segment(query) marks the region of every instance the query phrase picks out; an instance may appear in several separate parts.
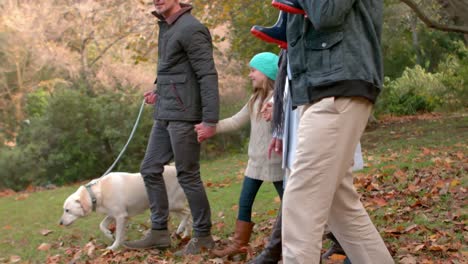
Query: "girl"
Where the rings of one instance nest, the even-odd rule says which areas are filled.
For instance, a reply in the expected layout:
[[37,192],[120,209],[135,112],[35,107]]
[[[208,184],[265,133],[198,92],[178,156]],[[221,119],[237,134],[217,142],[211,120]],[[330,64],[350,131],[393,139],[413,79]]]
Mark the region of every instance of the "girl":
[[[239,201],[239,210],[233,239],[229,245],[222,249],[216,249],[211,252],[218,257],[231,256],[240,253],[246,253],[254,224],[251,220],[252,207],[257,193],[260,187],[264,181],[273,182],[279,196],[282,198],[283,189],[282,184],[283,172],[281,166],[281,156],[275,155],[270,160],[268,157],[268,147],[272,138],[270,122],[265,121],[262,117],[261,109],[262,105],[270,99],[272,95],[277,72],[278,56],[269,52],[263,52],[254,56],[249,63],[250,69],[249,77],[252,81],[253,93],[246,105],[234,116],[221,120],[216,127],[216,133],[222,133],[239,129],[250,121],[251,128],[248,152],[249,157]],[[202,131],[199,137],[203,137]]]

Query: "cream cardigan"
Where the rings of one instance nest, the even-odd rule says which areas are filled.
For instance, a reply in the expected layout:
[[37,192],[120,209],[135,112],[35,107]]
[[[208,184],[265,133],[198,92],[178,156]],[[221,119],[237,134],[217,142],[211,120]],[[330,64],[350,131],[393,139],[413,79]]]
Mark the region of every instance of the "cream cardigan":
[[283,180],[284,173],[281,167],[282,157],[272,152],[271,159],[268,159],[268,147],[272,138],[271,127],[270,122],[265,121],[262,117],[257,118],[258,111],[260,102],[257,100],[253,106],[252,113],[250,113],[248,103],[237,113],[231,117],[222,120],[216,125],[216,133],[223,133],[237,130],[247,124],[249,120],[251,125],[249,145],[248,148],[248,155],[249,159],[245,173],[245,175],[251,178],[271,182],[279,181]]

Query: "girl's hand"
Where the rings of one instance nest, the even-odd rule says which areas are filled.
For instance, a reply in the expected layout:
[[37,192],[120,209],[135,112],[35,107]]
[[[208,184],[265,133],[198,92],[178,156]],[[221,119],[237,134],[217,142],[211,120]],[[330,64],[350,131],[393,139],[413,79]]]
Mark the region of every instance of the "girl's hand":
[[268,151],[268,158],[271,159],[271,153],[274,152],[279,155],[282,155],[282,139],[274,138],[272,138],[272,139],[269,146]]
[[269,121],[271,121],[273,108],[273,104],[272,102],[268,102],[264,104],[263,105],[260,112],[261,112],[263,119],[268,122]]

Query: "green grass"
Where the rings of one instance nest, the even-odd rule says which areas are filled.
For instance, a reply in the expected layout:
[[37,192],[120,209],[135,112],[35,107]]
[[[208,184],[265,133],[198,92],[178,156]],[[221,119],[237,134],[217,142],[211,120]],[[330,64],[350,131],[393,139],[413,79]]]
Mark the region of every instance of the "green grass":
[[[408,244],[427,243],[428,237],[435,234],[443,234],[433,239],[439,243],[454,243],[463,241],[464,236],[459,222],[466,222],[466,206],[461,203],[457,193],[451,189],[445,194],[428,196],[434,183],[430,179],[445,180],[459,179],[454,188],[468,188],[466,168],[445,169],[441,167],[447,159],[457,161],[456,153],[462,153],[467,157],[468,127],[468,118],[461,114],[430,120],[415,120],[401,123],[397,122],[384,123],[366,131],[362,139],[365,160],[367,167],[355,177],[366,179],[379,185],[381,191],[368,191],[362,187],[358,187],[365,203],[375,197],[379,197],[395,191],[398,196],[386,199],[389,203],[384,206],[369,206],[368,210],[375,224],[397,258],[406,253]],[[58,254],[66,257],[66,249],[72,247],[82,247],[91,240],[102,246],[111,244],[99,231],[98,224],[104,216],[94,213],[87,218],[79,219],[71,227],[59,227],[58,222],[61,215],[63,202],[68,195],[75,191],[78,185],[73,185],[45,191],[16,195],[0,198],[0,263],[7,262],[12,255],[19,255],[23,261],[27,260],[33,263],[44,263],[46,258]],[[207,191],[212,209],[213,232],[217,237],[226,238],[232,233],[237,211],[238,200],[247,158],[246,154],[225,154],[215,159],[202,162],[202,177],[207,187]],[[252,239],[265,236],[268,232],[259,228],[265,226],[266,220],[274,218],[279,205],[276,192],[272,184],[264,184],[260,190],[255,203],[253,221],[258,223]],[[141,229],[148,225],[148,212],[132,219],[129,228],[129,238],[141,237]],[[442,260],[454,252],[433,252],[423,249],[415,255],[419,258],[429,257]],[[395,235],[385,231],[392,228],[407,227],[414,223],[421,227],[407,234]],[[420,179],[427,188],[416,191],[410,194],[405,193],[415,179]],[[48,251],[36,250],[41,243],[49,243],[53,247]],[[429,207],[417,206],[405,211],[404,208],[414,205],[419,199]],[[45,237],[40,232],[45,229],[53,231]],[[451,222],[449,214],[456,214]],[[459,163],[451,162],[452,168]]]

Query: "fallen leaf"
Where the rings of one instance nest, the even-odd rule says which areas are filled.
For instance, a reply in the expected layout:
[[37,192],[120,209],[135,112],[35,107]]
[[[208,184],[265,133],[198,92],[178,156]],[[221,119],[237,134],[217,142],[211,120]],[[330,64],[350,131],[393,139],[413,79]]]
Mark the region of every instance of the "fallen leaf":
[[54,231],[46,229],[41,229],[43,230],[40,230],[40,234],[44,236],[46,236]]
[[277,214],[276,210],[268,210],[267,213],[268,215],[273,216],[271,215],[276,215]]
[[96,247],[93,242],[89,242],[85,245],[84,250],[85,250],[88,257],[93,257]]
[[460,180],[456,179],[452,180],[450,183],[450,187],[452,187],[452,188],[457,186],[460,185]]
[[61,256],[57,254],[58,255],[51,256],[47,258],[46,263],[49,264],[57,264],[62,263],[61,260]]
[[427,148],[423,147],[422,150],[423,148],[423,155],[426,156],[430,155],[431,154],[431,150]]
[[346,256],[345,255],[337,254],[332,254],[329,258],[329,260],[336,261],[342,261],[346,259]]
[[23,193],[19,195],[14,199],[17,201],[24,200],[28,198],[29,196],[29,194],[27,193]]
[[416,224],[412,224],[414,225],[411,225],[405,228],[404,232],[407,233],[414,229],[418,227],[418,225]]
[[431,251],[446,251],[446,247],[442,245],[441,245],[434,244],[430,246],[429,249]]
[[401,264],[416,264],[417,262],[415,257],[411,255],[407,255],[403,257],[400,261]]
[[410,184],[409,184],[407,188],[410,192],[415,192],[416,191],[418,187],[416,185]]
[[373,204],[375,204],[379,206],[383,206],[387,205],[387,201],[382,198],[378,197],[376,197],[371,200]]
[[407,173],[402,170],[398,170],[396,171],[395,171],[393,175],[397,178],[401,180],[406,179],[407,177]]
[[46,251],[50,250],[51,246],[49,243],[43,243],[36,249],[42,251]]
[[21,261],[21,257],[16,255],[12,255],[11,257],[10,255],[10,263],[17,263]]
[[419,251],[425,247],[425,244],[419,244],[421,245],[416,245],[418,246],[414,247],[413,252],[415,252]]
[[221,258],[213,258],[215,259],[210,259],[210,263],[217,264],[224,264],[224,260]]

